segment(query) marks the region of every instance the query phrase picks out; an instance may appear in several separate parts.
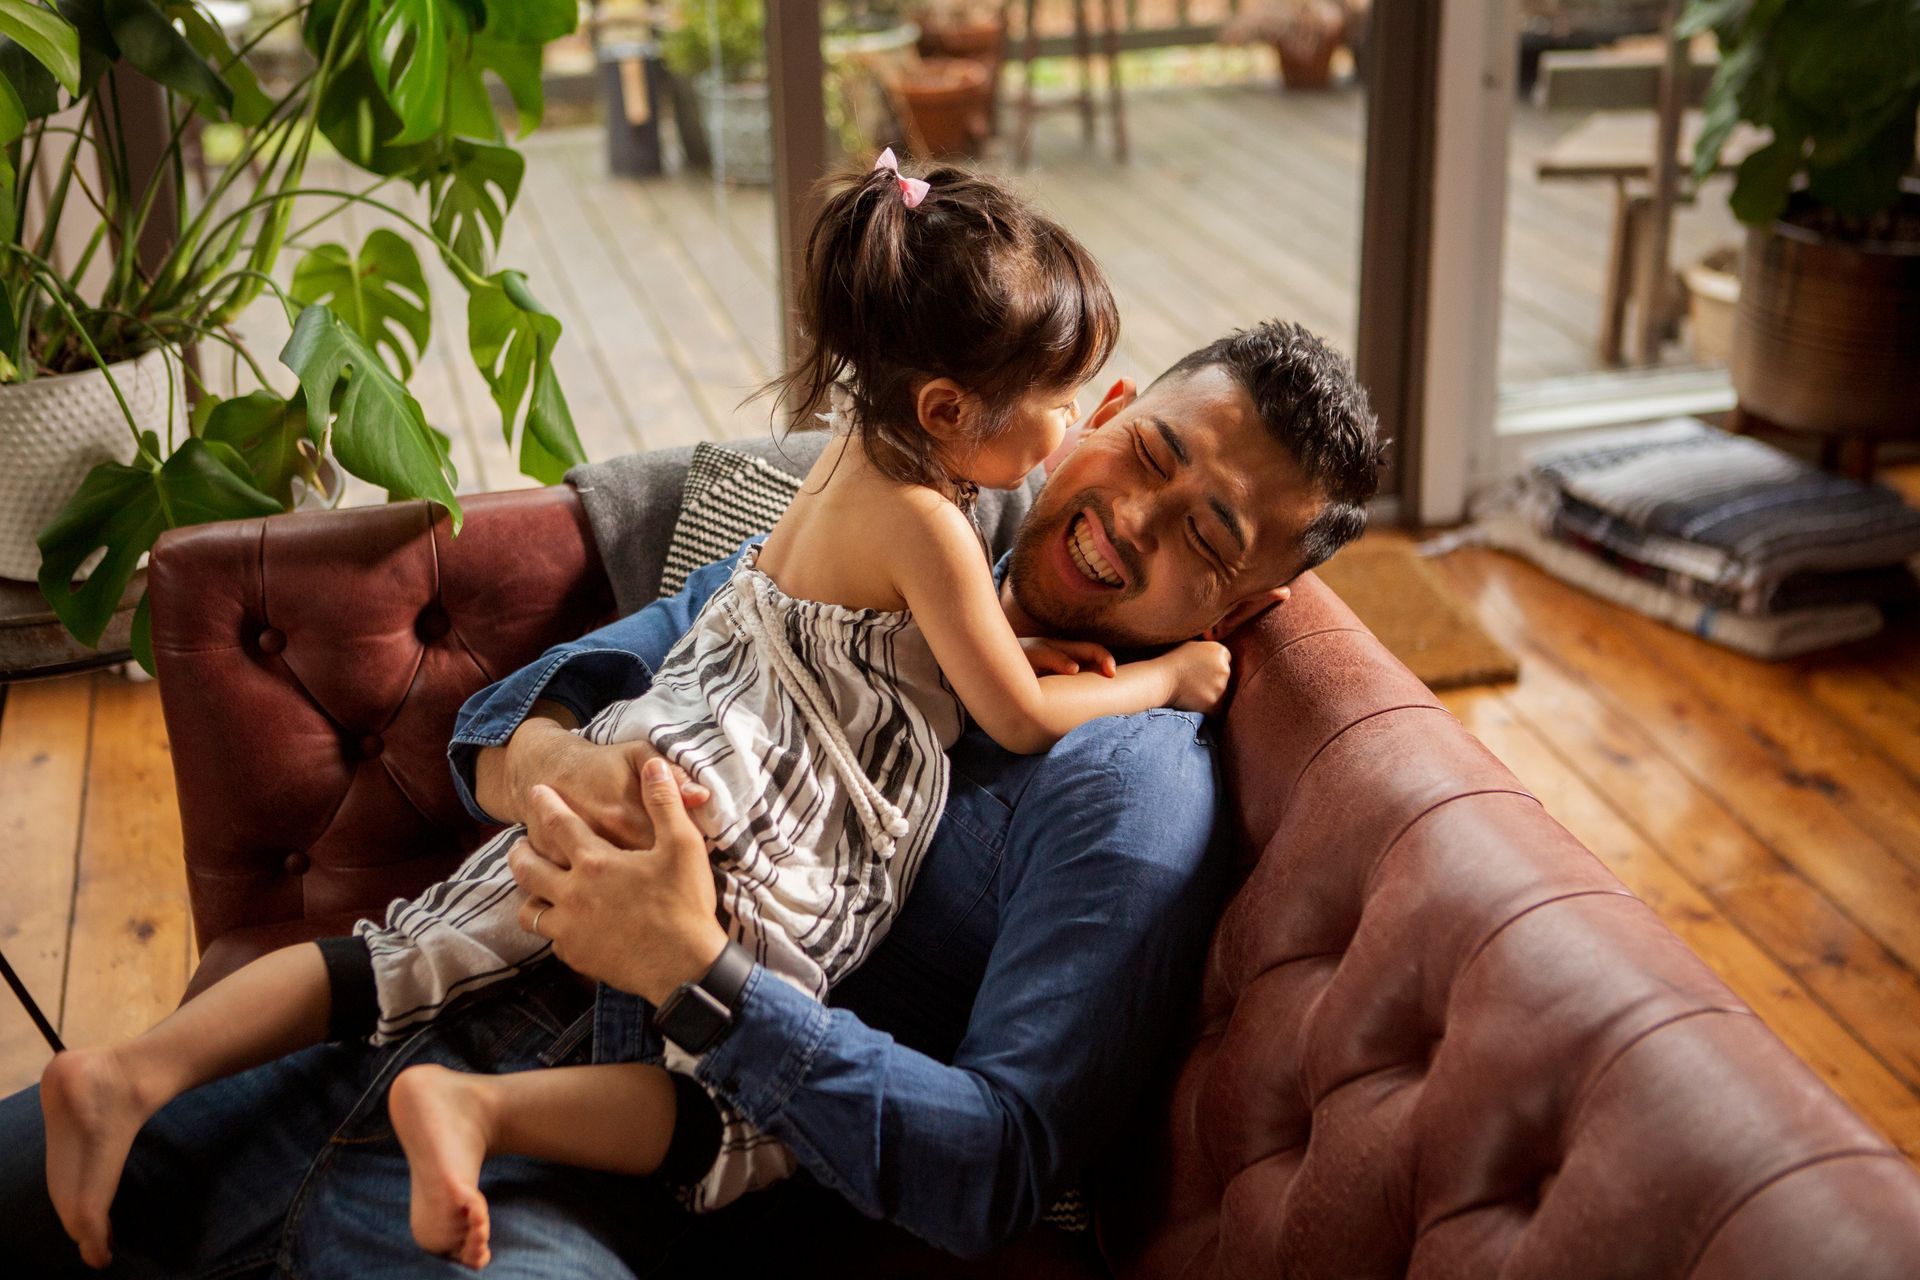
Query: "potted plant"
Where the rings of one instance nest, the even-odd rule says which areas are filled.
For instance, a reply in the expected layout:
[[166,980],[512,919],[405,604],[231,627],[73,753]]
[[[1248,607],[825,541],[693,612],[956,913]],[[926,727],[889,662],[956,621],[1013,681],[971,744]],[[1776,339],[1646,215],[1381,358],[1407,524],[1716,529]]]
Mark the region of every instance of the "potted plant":
[[763,0],[676,0],[672,25],[662,38],[662,57],[673,78],[675,111],[689,163],[701,165],[716,157],[723,176],[746,182],[767,183],[772,179],[772,124],[765,65]]
[[[87,458],[83,478],[46,491],[60,509],[37,534],[38,584],[62,622],[83,642],[95,645],[146,551],[165,528],[286,510],[300,484],[321,487],[331,463],[402,498],[428,498],[461,520],[447,441],[427,420],[405,383],[431,339],[429,287],[414,241],[430,243],[468,299],[468,343],[527,474],[552,483],[583,454],[550,359],[561,326],[533,297],[523,276],[491,262],[523,171],[485,92],[489,74],[509,88],[523,136],[541,117],[540,50],[576,24],[575,0],[319,0],[293,5],[268,27],[296,25],[312,63],[284,92],[266,91],[245,57],[264,29],[235,44],[200,5],[149,0],[64,0],[58,11],[26,0],[0,3],[0,439],[51,425]],[[162,117],[161,181],[141,182],[128,158],[121,86],[133,72],[156,82]],[[233,125],[239,152],[195,194],[182,150],[197,117]],[[237,324],[248,305],[263,297],[284,306],[293,334],[279,354],[284,395]],[[310,180],[307,164],[323,138],[365,178],[337,186]],[[325,240],[327,224],[351,206],[384,223],[356,247]],[[424,193],[425,216],[407,214],[381,189],[399,180]],[[81,232],[86,248],[64,270],[52,260],[61,227]],[[157,246],[147,234],[164,189],[177,224]],[[215,396],[195,369],[233,370],[236,395]],[[134,653],[151,669],[143,600],[133,622]],[[120,433],[112,458],[90,460],[107,430]],[[300,254],[290,273],[278,271],[286,251]]]
[[988,134],[988,105],[993,91],[986,66],[971,58],[922,58],[897,68],[890,85],[901,121],[916,152],[929,157],[948,155],[976,155]]
[[1694,359],[1702,362],[1725,363],[1731,358],[1739,292],[1739,250],[1733,246],[1719,246],[1686,267],[1680,272],[1685,294],[1690,347]]
[[997,133],[998,90],[1006,52],[1007,22],[1006,6],[983,0],[937,0],[917,6],[913,12],[919,29],[918,50],[924,58],[961,58],[979,62],[986,70],[985,120],[989,137]]
[[1225,43],[1270,43],[1278,53],[1285,88],[1297,90],[1318,90],[1330,87],[1332,80],[1332,60],[1347,34],[1348,18],[1346,9],[1336,0],[1263,0],[1242,10],[1221,32]]
[[1869,470],[1875,440],[1920,433],[1920,189],[1910,180],[1920,108],[1920,7],[1907,0],[1859,0],[1837,7],[1828,0],[1692,0],[1678,29],[1684,37],[1712,29],[1720,43],[1721,61],[1708,93],[1693,175],[1700,182],[1715,170],[1722,148],[1740,121],[1771,131],[1771,140],[1740,163],[1730,198],[1731,209],[1748,226],[1730,370],[1744,419],[1849,442],[1862,472]]

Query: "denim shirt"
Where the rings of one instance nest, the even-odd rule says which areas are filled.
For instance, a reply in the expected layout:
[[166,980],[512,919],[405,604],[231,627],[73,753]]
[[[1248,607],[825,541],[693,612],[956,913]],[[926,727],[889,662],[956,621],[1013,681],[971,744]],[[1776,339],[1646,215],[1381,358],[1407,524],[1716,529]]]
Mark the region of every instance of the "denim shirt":
[[[916,882],[885,941],[821,1004],[759,968],[747,983],[731,1034],[699,1061],[698,1077],[761,1130],[786,1143],[811,1175],[868,1215],[887,1219],[954,1253],[977,1256],[1021,1232],[1133,1129],[1142,1095],[1197,991],[1200,960],[1217,908],[1225,859],[1213,851],[1220,785],[1201,716],[1166,710],[1090,721],[1043,755],[1016,756],[971,725],[951,750],[952,777],[944,814]],[[566,645],[467,700],[448,753],[463,801],[487,821],[472,796],[476,749],[504,744],[538,698],[566,705],[583,723],[608,702],[645,692],[655,669],[732,570],[736,557],[695,572],[682,592]],[[601,1035],[609,998],[632,1008],[612,1024],[646,1040],[644,1001],[602,989]],[[644,1057],[640,1042],[613,1057]]]

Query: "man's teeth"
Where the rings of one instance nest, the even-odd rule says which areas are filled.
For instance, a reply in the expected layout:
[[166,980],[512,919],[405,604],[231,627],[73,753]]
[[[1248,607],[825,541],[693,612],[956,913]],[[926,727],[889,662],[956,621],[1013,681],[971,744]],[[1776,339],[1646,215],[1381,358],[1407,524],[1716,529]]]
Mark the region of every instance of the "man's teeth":
[[1124,581],[1111,564],[1102,556],[1093,540],[1085,517],[1078,517],[1073,527],[1069,545],[1075,564],[1088,579],[1110,587],[1121,587]]

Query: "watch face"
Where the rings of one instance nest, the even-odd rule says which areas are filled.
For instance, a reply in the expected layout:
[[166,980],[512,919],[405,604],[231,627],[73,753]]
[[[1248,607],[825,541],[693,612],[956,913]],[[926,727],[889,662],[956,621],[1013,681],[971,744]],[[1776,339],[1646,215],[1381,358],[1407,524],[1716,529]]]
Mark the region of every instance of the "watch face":
[[703,1052],[717,1042],[731,1022],[731,1011],[726,1004],[700,986],[689,984],[679,988],[656,1015],[656,1028],[685,1052],[696,1054]]

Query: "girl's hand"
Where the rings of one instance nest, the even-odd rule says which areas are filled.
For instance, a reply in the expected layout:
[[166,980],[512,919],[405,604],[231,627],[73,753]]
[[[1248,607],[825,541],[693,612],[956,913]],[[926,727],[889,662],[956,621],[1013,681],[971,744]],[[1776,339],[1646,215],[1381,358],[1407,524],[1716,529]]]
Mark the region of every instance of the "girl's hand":
[[1194,640],[1183,644],[1154,660],[1170,664],[1174,693],[1167,704],[1177,709],[1211,715],[1219,710],[1226,694],[1231,673],[1231,658],[1225,646],[1212,641]]
[[1096,672],[1111,679],[1116,674],[1117,665],[1112,655],[1105,647],[1093,642],[1042,638],[1021,638],[1020,644],[1036,675],[1072,675],[1083,671]]

